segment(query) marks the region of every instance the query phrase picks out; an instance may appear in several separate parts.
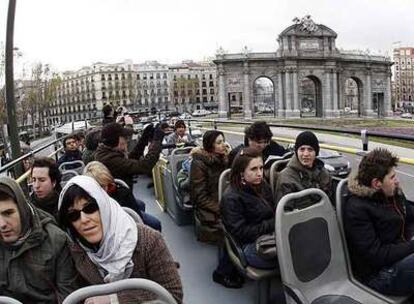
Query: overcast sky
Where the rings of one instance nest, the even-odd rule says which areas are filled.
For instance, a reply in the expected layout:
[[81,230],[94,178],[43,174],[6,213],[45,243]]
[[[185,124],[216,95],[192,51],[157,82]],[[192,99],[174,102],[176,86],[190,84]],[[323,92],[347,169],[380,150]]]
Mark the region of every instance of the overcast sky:
[[[348,0],[344,1],[326,0],[156,0],[17,0],[15,27],[15,44],[24,53],[19,65],[37,61],[50,64],[57,70],[74,70],[97,61],[113,63],[131,59],[135,62],[154,60],[166,63],[174,63],[188,59],[199,60],[213,56],[218,47],[222,46],[227,52],[234,53],[240,52],[245,45],[251,50],[257,52],[275,51],[277,47],[276,39],[280,32],[292,24],[292,18],[310,14],[315,22],[328,26],[338,34],[337,46],[347,49],[369,49],[383,52],[391,50],[393,43],[399,41],[404,45],[414,46],[414,27],[413,22],[414,0]],[[6,22],[8,0],[0,0],[0,42],[5,42]]]

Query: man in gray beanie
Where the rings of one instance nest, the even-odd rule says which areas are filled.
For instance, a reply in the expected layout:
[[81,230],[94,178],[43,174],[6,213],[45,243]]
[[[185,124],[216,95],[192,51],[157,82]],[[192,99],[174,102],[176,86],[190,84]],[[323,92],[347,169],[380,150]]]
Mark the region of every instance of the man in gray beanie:
[[53,218],[45,212],[32,206],[26,199],[19,185],[12,179],[5,177],[0,177],[0,294],[14,298],[24,303],[61,303],[66,296],[77,289],[77,274],[70,253],[68,236],[56,224]]
[[[295,154],[291,159],[285,169],[281,172],[277,181],[275,192],[276,198],[276,202],[279,202],[282,197],[288,193],[297,192],[310,188],[318,188],[324,191],[332,199],[332,182],[330,174],[324,167],[324,163],[316,157],[319,153],[319,141],[313,132],[309,131],[304,131],[297,136],[295,143]],[[304,208],[314,203],[318,198],[309,197],[304,199],[298,200],[290,207],[295,208]]]

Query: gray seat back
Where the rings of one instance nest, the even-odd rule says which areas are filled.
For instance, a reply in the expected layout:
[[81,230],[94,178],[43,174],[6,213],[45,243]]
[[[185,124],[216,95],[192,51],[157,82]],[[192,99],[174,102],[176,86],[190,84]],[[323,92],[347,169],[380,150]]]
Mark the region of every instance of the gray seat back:
[[127,213],[133,218],[135,222],[140,224],[144,224],[143,220],[142,219],[135,211],[130,208],[126,207],[122,207],[126,213]]
[[23,303],[15,299],[8,297],[4,296],[0,296],[0,304],[21,304]]
[[[344,250],[335,212],[327,195],[321,190],[312,188],[298,192],[289,194],[283,197],[278,204],[276,214],[276,236],[278,256],[282,279],[285,286],[293,286],[306,298],[307,292],[319,289],[333,281],[344,281],[348,280]],[[304,209],[289,211],[285,209],[286,204],[293,200],[300,199],[310,194],[319,196],[320,200],[316,203]]]
[[76,160],[74,161],[66,162],[62,163],[59,167],[59,169],[62,173],[67,170],[66,168],[67,166],[71,166],[75,165],[75,168],[71,168],[70,170],[72,170],[76,171],[79,175],[83,174],[83,170],[85,166],[84,162],[80,160]]
[[276,161],[271,165],[269,176],[269,181],[271,188],[273,196],[274,198],[275,196],[275,191],[278,177],[280,173],[287,165],[290,160],[290,158],[286,159],[284,159]]
[[61,172],[61,180],[60,184],[62,188],[63,188],[68,181],[75,176],[79,175],[79,173],[77,171],[73,170],[63,170],[65,171]]
[[229,168],[222,172],[219,178],[218,187],[218,199],[220,203],[221,201],[221,199],[227,187],[230,183],[230,177],[231,169]]
[[82,288],[79,289],[73,292],[67,297],[65,299],[62,304],[73,304],[80,303],[84,300],[90,297],[101,295],[106,295],[124,290],[137,289],[142,289],[150,291],[152,293],[156,294],[159,299],[164,303],[171,304],[175,304],[177,303],[173,296],[163,287],[156,282],[145,279],[139,279],[135,278],[133,279],[126,279],[118,281],[105,284],[94,285]]
[[114,178],[115,185],[116,184],[117,184],[128,189],[130,189],[130,188],[126,182],[121,179],[117,178]]

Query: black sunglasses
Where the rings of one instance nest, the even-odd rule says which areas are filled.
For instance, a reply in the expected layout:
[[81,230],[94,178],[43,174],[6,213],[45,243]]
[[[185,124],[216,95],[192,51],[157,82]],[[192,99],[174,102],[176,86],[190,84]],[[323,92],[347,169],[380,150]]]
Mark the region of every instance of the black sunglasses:
[[84,206],[81,210],[72,210],[67,213],[67,218],[70,222],[74,222],[78,220],[81,216],[81,212],[85,213],[86,214],[91,214],[99,210],[99,206],[98,206],[97,202],[89,202],[88,204]]

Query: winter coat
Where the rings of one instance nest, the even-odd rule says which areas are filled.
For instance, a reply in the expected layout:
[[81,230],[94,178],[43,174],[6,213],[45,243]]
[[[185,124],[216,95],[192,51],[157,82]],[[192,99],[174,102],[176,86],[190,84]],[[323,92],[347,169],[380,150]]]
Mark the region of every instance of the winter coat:
[[344,206],[343,214],[345,231],[348,243],[348,248],[351,258],[353,268],[355,275],[363,281],[376,274],[384,267],[389,267],[414,252],[414,240],[410,240],[414,235],[414,205],[408,202],[400,188],[394,197],[386,198],[383,192],[366,186],[361,185],[355,177],[350,177],[348,184],[350,195]]
[[190,157],[182,162],[182,164],[181,168],[177,174],[177,185],[179,190],[183,191],[188,193],[190,190],[190,174],[192,158]]
[[143,153],[146,145],[139,141],[131,153],[126,157],[124,153],[115,148],[110,147],[101,143],[98,147],[95,153],[95,160],[104,164],[109,170],[114,178],[119,178],[126,182],[132,190],[133,182],[133,176],[140,174],[150,174],[153,168],[158,161],[161,150],[161,141],[152,141],[149,146],[148,153],[143,157]]
[[[265,163],[267,159],[270,155],[282,156],[288,152],[290,152],[276,142],[272,140],[270,142],[263,151],[262,154],[263,162]],[[246,137],[245,139],[245,143],[238,146],[231,151],[229,155],[229,161],[228,165],[230,168],[232,164],[234,160],[234,159],[237,155],[243,148],[248,146],[248,141]]]
[[102,126],[105,126],[107,124],[112,123],[116,121],[116,118],[114,117],[104,117],[102,121]]
[[94,128],[86,134],[85,141],[85,145],[86,149],[82,152],[82,159],[85,165],[86,165],[90,162],[95,160],[94,156],[95,152],[98,147],[100,141],[101,135],[101,128]]
[[231,186],[226,189],[221,202],[221,209],[223,221],[227,231],[242,245],[248,244],[254,242],[259,236],[271,233],[275,231],[275,207],[273,202],[273,198],[270,186],[264,181],[259,187],[260,195],[252,187],[245,185],[241,191]]
[[[301,191],[305,189],[316,188],[323,190],[332,201],[332,179],[328,171],[324,167],[324,163],[316,157],[314,165],[312,168],[305,167],[301,164],[296,155],[294,155],[289,162],[286,168],[282,170],[278,177],[275,191],[277,204],[281,199],[281,198],[287,194]],[[304,208],[311,205],[319,200],[319,196],[310,196],[302,199],[293,201],[288,208]]]
[[[82,161],[82,153],[78,150],[74,150],[76,151],[65,151],[65,153],[59,158],[57,162],[57,166],[59,167],[62,163],[75,161],[78,160]],[[69,166],[65,166],[65,170],[72,169],[74,169],[78,167],[78,165],[67,165]]]
[[40,209],[46,212],[55,218],[56,221],[58,221],[58,207],[59,193],[55,191],[54,191],[46,197],[41,199],[41,198],[36,197],[38,196],[33,192],[30,196],[30,200],[31,202],[35,207]]
[[[24,221],[29,221],[30,229],[26,238],[20,245],[11,245],[0,241],[0,294],[4,296],[8,296],[25,303],[48,303],[52,304],[61,303],[65,297],[78,288],[78,278],[69,249],[70,242],[68,236],[55,224],[54,220],[50,215],[43,211],[34,207],[26,201],[21,190],[17,190],[17,184],[13,185],[9,182],[7,185],[16,193],[16,197],[19,210],[26,209],[25,214],[31,218]],[[8,183],[1,180],[2,185]]]
[[208,152],[201,148],[194,148],[192,152],[192,160],[190,173],[191,187],[191,200],[195,207],[195,212],[198,218],[204,225],[211,226],[216,226],[220,221],[220,211],[218,199],[218,183],[220,175],[225,169],[227,165],[227,157]]
[[[136,248],[132,258],[134,264],[132,273],[129,278],[142,278],[151,280],[156,282],[165,288],[171,293],[178,303],[182,303],[183,295],[182,285],[180,279],[175,262],[171,256],[161,234],[154,230],[145,226],[138,224],[138,240]],[[71,252],[78,270],[86,285],[104,284],[103,279],[98,270],[97,266],[88,258],[87,253],[76,243],[71,246]],[[156,299],[155,295],[147,291],[139,290],[128,290],[117,293],[119,304],[134,303],[141,303]]]

